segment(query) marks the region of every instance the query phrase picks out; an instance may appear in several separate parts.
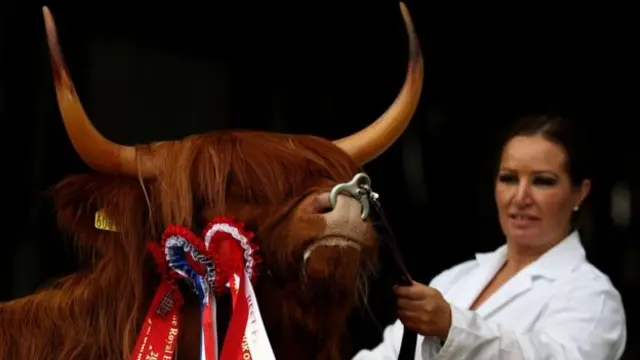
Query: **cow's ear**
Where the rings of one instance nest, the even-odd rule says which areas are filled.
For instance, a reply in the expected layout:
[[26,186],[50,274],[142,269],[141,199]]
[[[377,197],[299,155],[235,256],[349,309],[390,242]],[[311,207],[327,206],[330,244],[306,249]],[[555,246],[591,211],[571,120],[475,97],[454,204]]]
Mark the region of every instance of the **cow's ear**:
[[51,192],[59,226],[62,230],[73,234],[79,246],[102,247],[101,239],[111,238],[118,233],[127,232],[135,238],[144,237],[142,233],[136,234],[132,232],[142,232],[146,230],[134,228],[146,223],[144,220],[147,215],[147,205],[140,182],[135,178],[95,174],[69,176],[56,185]]

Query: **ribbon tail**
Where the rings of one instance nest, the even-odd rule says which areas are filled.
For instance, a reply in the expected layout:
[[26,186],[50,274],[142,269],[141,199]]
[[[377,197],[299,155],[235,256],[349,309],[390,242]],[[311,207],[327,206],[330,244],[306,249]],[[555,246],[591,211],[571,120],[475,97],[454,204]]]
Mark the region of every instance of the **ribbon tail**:
[[182,299],[180,293],[172,287],[174,286],[168,281],[164,280],[157,289],[151,305],[148,311],[130,358],[134,360],[139,359],[168,357],[166,358],[172,358],[176,352],[180,325],[180,314],[179,309],[182,303]]
[[209,301],[204,306],[202,313],[202,324],[201,341],[202,345],[201,350],[201,360],[218,360],[218,354],[216,314],[216,299],[212,291],[209,295]]
[[[234,305],[233,308],[233,312],[225,340],[221,356],[221,360],[235,360],[242,359],[243,341],[248,315],[248,309],[245,296],[244,285],[245,278],[234,274],[230,286]],[[236,279],[239,278],[240,282],[239,287]]]
[[251,283],[246,273],[245,273],[240,284],[245,283],[241,291],[246,300],[241,302],[247,306],[248,318],[245,331],[247,344],[248,347],[253,359],[266,360],[276,360],[275,355],[272,349],[260,312],[256,296]]

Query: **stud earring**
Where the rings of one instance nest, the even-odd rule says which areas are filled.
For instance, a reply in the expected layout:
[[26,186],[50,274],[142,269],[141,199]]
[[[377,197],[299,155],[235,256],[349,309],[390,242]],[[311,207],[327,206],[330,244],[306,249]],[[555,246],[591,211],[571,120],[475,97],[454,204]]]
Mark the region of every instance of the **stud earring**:
[[573,211],[576,212],[579,210],[579,206],[577,205],[576,204],[573,208]]

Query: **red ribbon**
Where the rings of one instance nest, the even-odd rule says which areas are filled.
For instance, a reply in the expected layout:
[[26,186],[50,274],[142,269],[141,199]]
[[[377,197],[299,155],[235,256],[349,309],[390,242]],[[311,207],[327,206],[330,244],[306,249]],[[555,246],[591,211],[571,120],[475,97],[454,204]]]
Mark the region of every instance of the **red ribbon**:
[[216,319],[216,312],[215,299],[212,293],[209,302],[203,310],[202,315],[202,322],[204,342],[205,359],[210,360],[215,360],[217,356],[217,335],[215,319]]
[[[246,297],[245,284],[246,277],[241,274],[236,274],[240,279],[239,285],[235,276],[231,283],[231,292],[233,304],[233,315],[232,322],[237,314],[238,322],[244,324],[242,329],[241,351],[238,358],[245,360],[252,360],[245,332],[246,324],[248,320],[249,309]],[[238,303],[238,298],[241,301]]]
[[[231,292],[232,298],[233,312],[221,355],[221,360],[235,360],[252,359],[246,339],[245,332],[249,312],[245,289],[245,278],[244,274],[235,274],[230,281]],[[238,277],[240,280],[238,285],[236,280]]]
[[174,359],[177,346],[180,322],[180,314],[179,309],[182,304],[182,297],[170,280],[164,278],[156,291],[154,298],[146,316],[135,346],[131,354],[131,360],[162,359]]

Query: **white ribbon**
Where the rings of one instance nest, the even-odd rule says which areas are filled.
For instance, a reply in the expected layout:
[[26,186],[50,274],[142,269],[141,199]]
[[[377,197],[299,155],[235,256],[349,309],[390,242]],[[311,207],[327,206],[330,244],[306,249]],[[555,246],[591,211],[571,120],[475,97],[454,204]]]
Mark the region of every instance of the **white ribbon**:
[[246,299],[248,307],[248,317],[245,330],[245,334],[249,349],[253,360],[274,360],[276,359],[269,341],[259,308],[256,296],[250,281],[246,273],[245,274],[245,287]]

